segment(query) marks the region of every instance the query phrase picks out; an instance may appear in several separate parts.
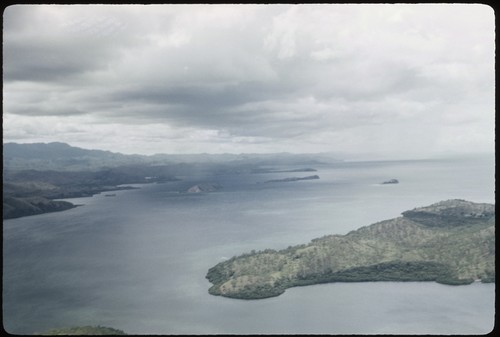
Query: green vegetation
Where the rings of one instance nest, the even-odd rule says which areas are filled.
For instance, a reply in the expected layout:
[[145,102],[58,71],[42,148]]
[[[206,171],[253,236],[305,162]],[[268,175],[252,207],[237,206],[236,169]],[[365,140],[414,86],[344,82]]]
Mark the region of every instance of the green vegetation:
[[63,201],[54,201],[41,197],[29,197],[23,198],[5,197],[3,200],[3,219],[8,219],[51,212],[61,211],[77,207],[71,203]]
[[108,327],[98,326],[79,326],[75,327],[61,328],[56,329],[52,329],[40,334],[41,335],[126,335],[126,333],[121,330],[116,329]]
[[68,202],[52,200],[56,199],[91,196],[104,191],[131,189],[123,184],[161,182],[177,180],[166,165],[144,165],[140,156],[130,156],[103,151],[79,149],[62,143],[38,144],[22,144],[8,143],[4,145],[3,204],[3,219],[7,219],[58,211],[63,211],[76,206]]
[[448,200],[428,206],[404,212],[402,217],[384,221],[364,227],[344,235],[330,235],[313,240],[307,245],[290,246],[286,249],[278,251],[268,249],[231,258],[210,268],[206,277],[214,285],[208,290],[210,294],[243,299],[255,299],[278,296],[290,287],[332,282],[399,281],[433,281],[450,285],[470,284],[476,280],[487,282],[495,282],[495,216],[494,205],[473,203],[462,200]]

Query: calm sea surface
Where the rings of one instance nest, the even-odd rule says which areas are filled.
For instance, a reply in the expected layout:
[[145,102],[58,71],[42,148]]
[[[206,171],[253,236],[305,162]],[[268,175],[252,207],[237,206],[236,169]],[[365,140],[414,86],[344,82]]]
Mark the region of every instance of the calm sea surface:
[[[204,278],[210,267],[234,255],[267,248],[280,249],[329,234],[341,234],[378,221],[399,216],[402,211],[452,198],[494,203],[494,158],[466,160],[374,162],[355,162],[313,166],[318,172],[305,172],[194,177],[183,177],[184,181],[159,184],[141,185],[140,189],[114,192],[116,197],[105,197],[104,193],[90,198],[70,199],[74,203],[84,205],[68,211],[3,221],[3,324],[8,333],[30,334],[58,327],[82,325],[110,326],[132,334],[237,334],[276,333],[299,334],[309,333],[328,334],[482,334],[490,332],[494,326],[495,304],[495,285],[476,283],[465,286],[449,286],[428,282],[383,282],[326,284],[288,289],[282,296],[268,299],[248,301],[212,296],[207,293],[210,283]],[[177,193],[199,182],[218,182],[224,187],[217,192],[200,194]],[[320,180],[262,184],[265,180],[307,176],[318,173]],[[399,179],[400,184],[382,185],[378,183],[393,178]]]

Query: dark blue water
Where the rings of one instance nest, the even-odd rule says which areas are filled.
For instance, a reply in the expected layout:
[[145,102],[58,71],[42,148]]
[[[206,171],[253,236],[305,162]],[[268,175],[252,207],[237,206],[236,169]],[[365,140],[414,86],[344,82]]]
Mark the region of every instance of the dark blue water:
[[[432,283],[394,283],[390,282],[346,284],[339,283],[289,289],[279,297],[255,301],[243,301],[208,295],[209,282],[205,278],[208,268],[225,259],[255,249],[284,248],[328,234],[344,234],[351,230],[382,220],[398,216],[402,211],[452,198],[494,203],[494,158],[468,160],[343,163],[315,167],[319,172],[305,172],[196,177],[183,177],[184,181],[161,184],[142,185],[140,189],[116,192],[116,197],[97,196],[71,200],[84,206],[67,211],[4,221],[3,321],[5,329],[10,333],[29,334],[63,326],[86,325],[112,326],[132,334],[295,333],[357,334],[378,333],[411,333],[464,334],[487,333],[493,328],[495,287],[492,283],[453,287]],[[201,194],[178,193],[202,181],[219,183],[224,187],[216,192]],[[265,180],[319,174],[320,180],[262,184]],[[378,183],[393,178],[399,179],[400,185],[382,185]]]

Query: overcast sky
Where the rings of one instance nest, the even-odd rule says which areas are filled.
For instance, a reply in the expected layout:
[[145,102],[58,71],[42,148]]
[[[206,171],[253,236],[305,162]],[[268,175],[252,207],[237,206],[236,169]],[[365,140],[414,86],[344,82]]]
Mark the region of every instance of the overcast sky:
[[370,153],[382,157],[424,157],[441,153],[474,153],[494,151],[494,9],[484,5],[155,5],[13,6],[5,9],[3,36],[3,142],[65,142],[75,146],[141,154],[167,153],[322,152]]

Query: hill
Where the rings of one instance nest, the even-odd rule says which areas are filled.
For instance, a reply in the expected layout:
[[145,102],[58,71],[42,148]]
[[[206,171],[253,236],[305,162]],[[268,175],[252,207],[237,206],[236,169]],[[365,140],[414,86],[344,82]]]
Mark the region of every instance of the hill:
[[56,199],[88,196],[105,191],[125,189],[131,188],[126,186],[118,186],[123,184],[163,182],[176,180],[169,167],[162,165],[153,165],[146,163],[143,156],[127,155],[98,150],[89,150],[71,146],[66,143],[46,143],[25,144],[7,143],[3,145],[3,219],[7,219],[39,214],[66,210],[76,206],[68,202],[51,200]]
[[213,192],[218,190],[221,189],[221,185],[216,183],[200,183],[189,188],[186,192],[189,193],[198,193]]
[[4,171],[3,180],[3,219],[32,215],[65,210],[74,207],[70,202],[51,200],[56,199],[91,196],[104,191],[122,190],[134,188],[124,184],[163,182],[178,180],[170,172],[169,168],[162,166],[130,165],[92,171],[19,170],[13,171]]
[[462,200],[450,200],[404,212],[402,217],[379,222],[342,235],[330,235],[313,240],[309,243],[277,251],[270,249],[234,257],[209,269],[206,277],[214,285],[208,290],[210,294],[243,299],[255,299],[278,296],[290,287],[331,282],[396,281],[434,281],[446,284],[468,284],[478,280],[485,282],[493,282],[495,278],[495,212],[494,205],[469,202]]
[[110,327],[96,326],[77,326],[73,327],[52,329],[47,331],[38,335],[99,335],[127,335],[123,330],[115,329]]
[[44,213],[61,211],[70,209],[76,207],[76,206],[69,202],[63,201],[55,201],[40,197],[14,198],[16,197],[7,197],[3,199],[3,218],[6,219],[15,218],[24,216],[35,215]]

